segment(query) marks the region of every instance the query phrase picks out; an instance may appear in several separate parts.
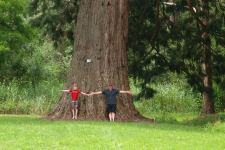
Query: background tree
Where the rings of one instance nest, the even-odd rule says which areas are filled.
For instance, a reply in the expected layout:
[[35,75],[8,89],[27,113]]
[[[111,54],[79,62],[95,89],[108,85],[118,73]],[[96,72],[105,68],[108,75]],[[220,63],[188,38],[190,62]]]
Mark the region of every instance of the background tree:
[[[217,82],[218,78],[218,72],[222,77],[224,74],[219,68],[225,68],[216,60],[224,60],[224,55],[222,54],[224,50],[224,44],[222,44],[224,31],[223,23],[224,19],[224,14],[216,8],[216,2],[185,1],[181,0],[175,2],[171,1],[168,3],[156,0],[151,2],[145,1],[132,1],[133,5],[131,5],[131,10],[130,32],[129,41],[131,42],[130,47],[130,67],[134,69],[129,73],[141,83],[141,88],[145,89],[153,79],[153,75],[158,75],[168,70],[183,74],[185,74],[188,81],[196,90],[202,93],[203,98],[202,113],[204,114],[213,113],[214,109],[213,105],[214,101],[212,100],[216,95],[212,93],[212,82]],[[141,9],[143,2],[145,7],[148,11],[139,12],[137,8]],[[205,17],[208,20],[206,25],[202,24]],[[212,67],[203,68],[203,63]],[[150,95],[146,92],[141,95],[145,96]],[[138,24],[131,27],[134,22]],[[207,84],[205,78],[209,79]],[[215,77],[211,72],[216,73]],[[140,64],[140,66],[137,67],[136,64]],[[150,16],[149,12],[153,12]],[[146,59],[145,60],[146,56],[150,58]],[[207,50],[204,48],[208,47]],[[137,26],[140,28],[135,28]]]

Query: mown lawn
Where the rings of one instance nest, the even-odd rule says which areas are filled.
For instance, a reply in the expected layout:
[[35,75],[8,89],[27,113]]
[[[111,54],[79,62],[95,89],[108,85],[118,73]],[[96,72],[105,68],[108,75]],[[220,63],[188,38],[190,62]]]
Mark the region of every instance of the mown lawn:
[[130,150],[148,150],[155,149],[160,150],[165,150],[169,149],[174,150],[176,149],[181,150],[189,149],[190,150],[196,149],[203,150],[225,150],[225,124],[224,122],[225,114],[219,114],[219,115],[206,118],[192,118],[192,120],[185,119],[181,121],[177,120],[165,121],[162,120],[155,124],[139,123],[132,123],[118,122],[112,123],[104,121],[53,121],[41,119],[37,116],[0,115],[0,150],[31,149],[46,149],[57,150],[67,149],[90,150],[117,150],[121,149]]

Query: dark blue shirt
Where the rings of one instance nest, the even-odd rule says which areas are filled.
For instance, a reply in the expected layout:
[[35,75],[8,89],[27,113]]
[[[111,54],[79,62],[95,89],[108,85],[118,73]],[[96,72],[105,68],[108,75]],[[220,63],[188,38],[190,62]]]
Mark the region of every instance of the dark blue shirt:
[[119,90],[115,89],[113,89],[110,91],[109,89],[105,89],[107,90],[102,91],[102,93],[106,98],[106,103],[109,104],[116,104],[117,103],[116,98],[116,97],[119,93]]

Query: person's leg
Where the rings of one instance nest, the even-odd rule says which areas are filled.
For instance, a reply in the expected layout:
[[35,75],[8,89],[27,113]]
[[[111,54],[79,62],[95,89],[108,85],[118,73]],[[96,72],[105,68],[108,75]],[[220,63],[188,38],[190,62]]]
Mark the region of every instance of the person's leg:
[[110,104],[107,104],[107,109],[106,109],[108,114],[109,120],[110,122],[111,120],[111,111]]
[[116,104],[112,105],[112,119],[113,123],[115,121],[115,117],[116,113],[115,115],[116,111]]
[[72,119],[74,119],[75,115],[75,111],[73,107],[72,109]]
[[113,111],[112,116],[112,120],[114,123],[115,117],[115,113]]
[[110,113],[110,121],[112,121],[112,113]]
[[78,111],[78,101],[76,101],[75,104],[75,119],[77,119]]
[[110,111],[109,113],[109,117],[110,123],[112,120],[112,116]]
[[77,107],[75,110],[75,119],[77,119],[78,109]]
[[71,109],[72,115],[72,119],[74,119],[74,114],[75,116],[74,112],[75,114],[74,109],[74,103],[75,102],[71,101]]

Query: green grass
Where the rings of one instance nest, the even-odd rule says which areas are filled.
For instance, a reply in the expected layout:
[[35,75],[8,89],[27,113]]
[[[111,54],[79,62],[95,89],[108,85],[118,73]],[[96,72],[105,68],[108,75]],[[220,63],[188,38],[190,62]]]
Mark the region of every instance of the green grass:
[[183,120],[181,115],[174,115],[174,119],[172,121],[162,120],[155,124],[118,122],[112,123],[104,121],[53,121],[41,119],[37,116],[28,116],[24,115],[20,116],[12,115],[0,115],[0,149],[14,150],[17,149],[56,149],[60,150],[65,149],[92,150],[118,150],[122,149],[133,150],[145,150],[153,149],[162,150],[169,149],[173,150],[176,149],[180,150],[187,149],[212,150],[210,149],[223,150],[225,147],[225,114],[220,114],[215,116],[211,116],[206,118],[196,118],[196,116],[190,115],[184,115]]

